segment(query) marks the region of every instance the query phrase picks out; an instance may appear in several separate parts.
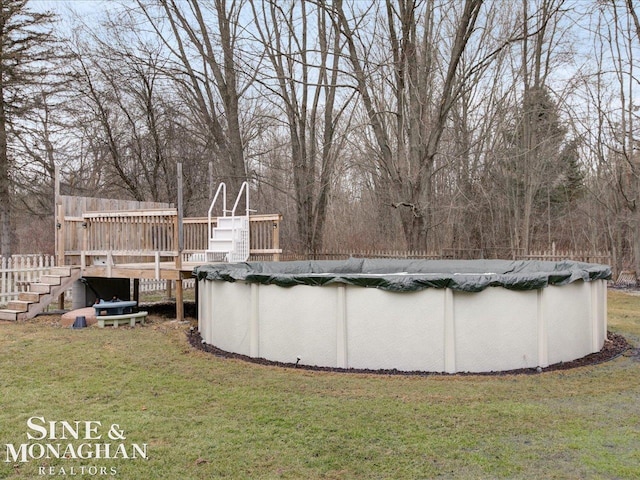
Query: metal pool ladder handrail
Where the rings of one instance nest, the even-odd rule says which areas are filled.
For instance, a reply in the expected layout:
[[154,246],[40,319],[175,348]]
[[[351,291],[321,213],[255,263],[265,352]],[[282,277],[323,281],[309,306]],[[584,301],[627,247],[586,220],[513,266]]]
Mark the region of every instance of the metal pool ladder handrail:
[[208,238],[211,239],[213,234],[212,227],[212,213],[217,200],[220,193],[222,191],[223,212],[223,216],[226,216],[227,212],[226,205],[226,184],[223,182],[221,182],[218,187],[215,194],[209,209],[208,212]]
[[248,217],[250,213],[249,202],[249,193],[248,182],[244,181],[242,184],[235,202],[233,208],[231,212],[231,217],[235,216],[235,212],[238,205],[244,189],[245,192],[246,200],[245,210],[246,208],[246,216]]

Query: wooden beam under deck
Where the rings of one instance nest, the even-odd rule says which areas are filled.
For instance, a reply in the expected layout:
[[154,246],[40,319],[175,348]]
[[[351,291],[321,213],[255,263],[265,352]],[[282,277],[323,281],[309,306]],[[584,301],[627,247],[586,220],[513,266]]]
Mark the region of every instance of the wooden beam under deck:
[[178,270],[173,262],[161,262],[158,270],[155,263],[142,263],[120,264],[109,267],[105,265],[91,265],[85,266],[82,270],[82,275],[86,277],[118,278],[143,279],[179,280],[192,278],[192,272],[194,268],[201,264],[191,262],[182,264]]
[[137,263],[113,265],[92,265],[82,267],[82,277],[89,277],[114,278],[126,278],[134,280],[134,296],[138,296],[138,285],[139,279],[151,279],[176,280],[176,317],[178,321],[184,321],[184,306],[183,287],[182,280],[192,278],[193,269],[203,263],[185,262],[153,262],[151,263]]

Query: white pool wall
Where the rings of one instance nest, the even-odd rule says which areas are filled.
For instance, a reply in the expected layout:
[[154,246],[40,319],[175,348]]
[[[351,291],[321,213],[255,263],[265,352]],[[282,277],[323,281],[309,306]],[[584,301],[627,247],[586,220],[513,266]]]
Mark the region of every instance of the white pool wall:
[[535,290],[517,291],[494,286],[477,293],[432,288],[411,292],[391,292],[379,289],[348,285],[306,286],[283,287],[253,283],[200,280],[198,292],[199,330],[204,341],[225,351],[280,362],[317,366],[360,369],[443,372],[486,372],[541,367],[577,359],[598,351],[603,347],[607,330],[606,303],[606,280],[582,281]]

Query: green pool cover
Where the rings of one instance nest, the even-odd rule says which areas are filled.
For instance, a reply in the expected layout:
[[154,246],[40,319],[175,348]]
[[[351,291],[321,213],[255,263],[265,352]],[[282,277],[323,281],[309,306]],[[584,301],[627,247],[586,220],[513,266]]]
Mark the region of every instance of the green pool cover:
[[207,280],[232,282],[239,281],[286,287],[301,285],[318,286],[336,284],[344,284],[383,289],[389,291],[414,291],[430,288],[448,288],[461,291],[477,292],[489,287],[502,287],[514,290],[530,290],[543,288],[552,285],[563,285],[577,281],[607,280],[611,278],[610,266],[570,261],[550,262],[546,261],[474,260],[416,260],[394,259],[351,259],[343,261],[256,262],[208,264],[195,268],[194,275],[200,280]]

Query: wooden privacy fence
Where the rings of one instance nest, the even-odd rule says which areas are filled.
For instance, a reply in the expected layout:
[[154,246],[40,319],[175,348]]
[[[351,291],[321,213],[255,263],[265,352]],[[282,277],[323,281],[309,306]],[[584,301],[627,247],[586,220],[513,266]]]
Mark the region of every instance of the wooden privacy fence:
[[79,265],[87,221],[83,216],[92,212],[116,212],[171,209],[172,205],[167,203],[151,202],[143,202],[127,200],[107,199],[90,197],[59,195],[56,210],[56,252],[59,264]]
[[55,265],[55,259],[54,255],[34,254],[29,255],[15,255],[8,257],[0,257],[0,304],[4,305],[10,301],[17,300],[19,293],[28,291],[28,285],[32,282],[38,282],[41,275],[48,274]]

